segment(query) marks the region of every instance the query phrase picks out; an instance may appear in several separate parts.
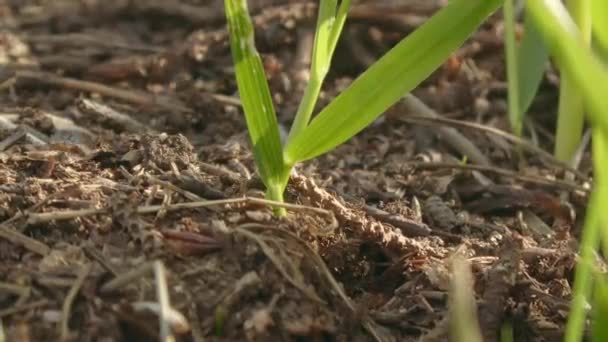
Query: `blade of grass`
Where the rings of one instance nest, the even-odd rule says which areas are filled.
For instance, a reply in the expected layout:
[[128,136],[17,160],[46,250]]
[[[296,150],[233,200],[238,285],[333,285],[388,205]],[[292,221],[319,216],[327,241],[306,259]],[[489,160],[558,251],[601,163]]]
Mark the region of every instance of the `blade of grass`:
[[[595,128],[592,132],[592,139],[594,175],[594,185],[598,190],[604,191],[605,194],[608,194],[608,134],[604,131]],[[607,221],[604,217],[600,223],[601,227],[600,231],[602,242],[602,247],[604,251],[608,251],[608,232],[606,228]]]
[[604,58],[604,62],[608,62],[608,20],[605,19],[608,14],[608,1],[604,0],[593,0],[593,10],[592,27],[593,33],[594,43]]
[[485,19],[500,6],[503,0],[453,0],[418,29],[408,36],[359,77],[321,112],[302,133],[290,140],[285,148],[285,162],[290,165],[296,162],[313,158],[330,150],[354,136],[392,105],[426,78],[446,60],[451,53],[458,48],[481,23]]
[[590,49],[581,39],[576,26],[559,0],[537,0],[533,1],[526,1],[526,12],[532,16],[548,47],[551,55],[555,58],[563,74],[567,75],[579,89],[584,99],[588,117],[592,124],[597,125],[604,131],[608,131],[608,117],[607,113],[608,105],[608,71],[597,57],[593,55]]
[[352,0],[342,0],[340,4],[330,36],[329,47],[330,54],[329,58],[333,55],[346,20],[347,16]]
[[328,69],[327,57],[330,55],[330,48],[329,43],[336,12],[337,2],[336,0],[321,0],[319,6],[319,11],[314,42],[313,51],[312,67],[311,68],[313,78],[322,78],[327,73]]
[[512,131],[516,136],[522,136],[523,120],[523,113],[520,109],[520,104],[519,95],[520,93],[518,77],[518,67],[525,61],[518,61],[516,50],[517,46],[515,34],[515,29],[516,21],[514,11],[514,0],[505,0],[503,8],[504,24],[504,39],[508,87],[508,113]]
[[318,98],[322,85],[330,66],[332,57],[345,21],[348,10],[350,6],[351,0],[342,1],[336,17],[336,10],[337,4],[336,0],[321,0],[319,7],[319,11],[312,55],[311,78],[308,83],[298,109],[287,140],[290,141],[304,130],[308,125]]
[[525,14],[524,21],[524,35],[517,51],[518,70],[518,75],[517,79],[519,83],[518,89],[519,89],[520,112],[523,116],[528,110],[537,92],[543,78],[545,67],[549,58],[548,52],[544,42],[536,26],[529,16]]
[[[556,141],[554,154],[560,161],[569,162],[576,151],[583,134],[584,122],[584,111],[583,100],[577,87],[567,74],[562,74],[561,78],[558,111],[558,116],[556,136]],[[591,0],[566,0],[567,7],[576,25],[578,26],[581,37],[585,45],[589,46],[591,37]]]
[[500,341],[503,342],[513,342],[515,341],[514,336],[513,327],[510,321],[506,321],[508,322],[504,322],[501,328],[501,334]]
[[267,188],[267,197],[272,200],[282,201],[283,191],[286,178],[282,154],[282,149],[276,116],[269,88],[261,60],[255,46],[253,25],[249,15],[246,0],[225,0],[225,7],[230,37],[231,50],[235,66],[237,83],[253,148],[256,163],[261,177]]
[[608,165],[608,144],[603,133],[598,127],[593,130],[593,148],[594,166],[596,177],[594,181],[594,190],[591,195],[589,202],[582,233],[580,240],[580,258],[575,271],[571,308],[569,318],[566,326],[565,339],[566,342],[576,342],[581,341],[585,330],[586,312],[587,300],[591,295],[593,280],[593,267],[595,259],[595,254],[600,240],[606,233],[601,231],[604,210],[603,205],[608,199],[608,189],[606,179],[606,174],[601,174],[602,169],[605,172]]
[[600,238],[599,233],[599,225],[602,212],[600,207],[601,201],[600,197],[606,197],[595,191],[591,196],[589,203],[589,207],[585,219],[584,229],[580,239],[580,258],[575,270],[575,275],[572,298],[568,322],[567,323],[564,341],[569,342],[576,342],[581,341],[585,328],[587,297],[589,297],[593,281],[591,272],[594,259],[597,242]]
[[605,324],[605,320],[608,315],[608,285],[606,277],[599,274],[595,276],[599,278],[595,283],[594,298],[593,302],[594,310],[594,316],[591,341],[598,342],[608,341],[608,325]]

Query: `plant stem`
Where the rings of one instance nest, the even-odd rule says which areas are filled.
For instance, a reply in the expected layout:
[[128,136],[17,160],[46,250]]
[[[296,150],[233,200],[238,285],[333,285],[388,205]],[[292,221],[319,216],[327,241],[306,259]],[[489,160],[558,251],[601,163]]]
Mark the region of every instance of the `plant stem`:
[[[582,137],[584,125],[584,111],[583,100],[578,90],[572,81],[563,72],[560,87],[556,138],[556,142],[554,154],[560,160],[568,163],[576,151]],[[591,0],[568,0],[566,4],[569,11],[580,32],[583,42],[588,46],[591,40]]]
[[[604,197],[602,197],[604,201],[608,200],[608,178],[608,136],[605,131],[601,131],[599,128],[595,128],[592,133],[593,140],[592,140],[594,172],[594,184],[597,189],[602,189]],[[602,240],[602,247],[604,252],[608,251],[608,232],[606,229],[601,229],[600,232]],[[607,222],[605,218],[602,218],[600,224],[604,228]]]
[[518,136],[522,136],[523,118],[520,108],[518,71],[519,63],[517,56],[517,50],[515,32],[515,20],[513,0],[505,0],[503,10],[505,35],[504,42],[505,46],[506,62],[508,86],[508,109],[511,126],[514,134]]
[[302,100],[299,105],[296,115],[288,136],[287,142],[291,141],[291,139],[303,131],[308,125],[318,97],[321,89],[323,78],[319,79],[315,74],[308,83],[305,90]]
[[[282,203],[284,201],[283,197],[285,189],[285,186],[281,186],[281,184],[275,184],[271,185],[267,185],[266,198],[270,200]],[[275,215],[281,217],[286,216],[286,212],[285,208],[279,207],[274,207],[273,210]]]

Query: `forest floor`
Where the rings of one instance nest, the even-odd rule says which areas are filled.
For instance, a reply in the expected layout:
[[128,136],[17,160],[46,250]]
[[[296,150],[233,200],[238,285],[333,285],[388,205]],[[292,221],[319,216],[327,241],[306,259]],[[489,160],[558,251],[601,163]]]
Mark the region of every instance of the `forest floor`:
[[[356,137],[322,157],[299,164],[287,187],[288,217],[276,218],[263,200],[263,187],[256,174],[235,80],[221,0],[0,0],[0,327],[7,341],[158,341],[161,311],[169,317],[176,341],[448,341],[448,297],[453,284],[471,284],[484,341],[497,341],[502,327],[511,324],[517,341],[559,341],[565,328],[579,233],[589,191],[590,157],[583,152],[575,176],[543,150],[552,151],[559,77],[549,65],[527,120],[526,143],[522,145],[507,134],[506,91],[500,12],[488,20],[435,74]],[[262,55],[281,125],[288,129],[305,84],[316,13],[315,1],[250,1],[256,24],[256,42]],[[318,107],[322,108],[375,60],[439,9],[443,1],[369,1],[355,1]],[[471,272],[451,272],[455,264]]]

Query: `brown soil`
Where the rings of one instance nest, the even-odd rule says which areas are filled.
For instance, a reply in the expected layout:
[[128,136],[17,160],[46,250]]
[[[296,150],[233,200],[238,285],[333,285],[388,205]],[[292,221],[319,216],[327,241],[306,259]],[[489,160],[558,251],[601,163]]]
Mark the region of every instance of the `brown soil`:
[[[278,220],[263,201],[263,187],[256,176],[244,120],[239,105],[220,0],[0,0],[0,223],[0,315],[7,341],[153,341],[159,339],[158,293],[168,286],[173,333],[178,341],[444,341],[448,333],[448,291],[456,276],[451,270],[456,256],[464,257],[473,276],[479,321],[485,341],[496,341],[504,324],[512,324],[517,341],[559,341],[567,315],[578,234],[588,193],[589,160],[585,153],[577,177],[564,182],[565,170],[531,144],[523,149],[487,128],[507,129],[501,19],[496,14],[428,81],[355,138],[329,154],[299,166],[290,181],[287,197],[289,216]],[[288,128],[303,89],[315,15],[314,1],[250,1],[257,28],[257,43],[264,60],[281,123]],[[384,1],[356,1],[319,104],[324,106],[362,70],[439,8],[441,1]],[[558,77],[549,69],[529,116],[527,136],[545,150],[551,151]],[[463,139],[481,155],[462,164],[463,149],[456,144]],[[442,117],[420,117],[427,105]],[[487,129],[466,127],[451,118],[476,123]]]

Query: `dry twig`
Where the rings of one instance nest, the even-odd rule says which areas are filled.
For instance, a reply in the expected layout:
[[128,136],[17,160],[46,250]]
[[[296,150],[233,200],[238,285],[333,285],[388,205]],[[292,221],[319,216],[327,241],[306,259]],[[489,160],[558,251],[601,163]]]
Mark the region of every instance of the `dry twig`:
[[551,180],[538,177],[522,175],[506,169],[495,167],[469,164],[447,163],[421,162],[409,162],[403,166],[422,169],[451,169],[472,170],[484,172],[488,172],[516,179],[525,182],[537,184],[550,187],[572,191],[579,191],[586,194],[590,192],[590,189],[578,185],[570,182],[557,179]]
[[0,319],[21,312],[34,309],[40,308],[48,305],[51,303],[46,299],[36,301],[18,306],[16,306],[2,310],[0,310]]
[[554,156],[538,147],[523,139],[516,136],[493,127],[483,125],[475,123],[439,117],[409,116],[400,116],[399,120],[409,123],[433,125],[440,124],[459,127],[481,131],[499,136],[525,149],[538,155],[554,165],[571,172],[578,176],[582,180],[588,180],[588,177],[579,171],[574,169],[567,164],[556,159]]
[[18,81],[32,82],[37,84],[42,83],[79,91],[95,93],[133,103],[140,105],[155,106],[170,110],[179,110],[183,112],[189,112],[192,111],[182,104],[173,99],[162,97],[154,96],[144,93],[131,90],[123,89],[118,88],[90,81],[84,81],[65,77],[61,77],[51,73],[27,70],[17,70],[16,75]]
[[51,251],[50,247],[43,243],[27,236],[7,226],[3,224],[0,224],[0,238],[3,238],[15,244],[23,247],[32,252],[36,253],[40,255],[46,255]]
[[78,108],[84,113],[93,116],[99,116],[114,123],[123,128],[127,131],[137,133],[157,133],[156,131],[144,124],[134,119],[130,116],[119,112],[106,105],[97,102],[92,100],[83,98],[78,101]]
[[153,262],[153,268],[155,277],[157,293],[157,298],[159,305],[159,316],[160,336],[161,342],[172,342],[176,340],[172,333],[170,323],[168,319],[169,312],[171,308],[170,304],[169,293],[165,274],[165,270],[162,262],[157,260]]
[[[276,254],[267,242],[271,240],[270,238],[264,238],[246,229],[249,225],[245,224],[235,228],[235,232],[236,232],[256,242],[260,247],[264,253],[277,269],[286,280],[303,293],[310,299],[316,302],[326,304],[315,292],[312,288],[306,286],[303,282],[304,277],[295,265],[287,258],[282,258],[284,261]],[[285,266],[289,267],[290,271],[287,270]]]
[[[335,217],[332,212],[319,208],[273,201],[259,198],[246,197],[228,199],[179,203],[168,205],[157,205],[143,206],[136,208],[135,212],[141,214],[154,213],[163,210],[171,211],[185,209],[195,209],[222,205],[243,203],[248,204],[266,205],[272,207],[280,207],[294,211],[309,211],[330,218],[332,225],[335,225]],[[70,210],[57,211],[42,213],[32,213],[27,215],[27,223],[31,225],[45,222],[54,221],[66,220],[107,213],[109,209],[105,208],[98,209],[93,207],[92,209]]]
[[[242,225],[241,228],[254,229],[256,228],[272,230],[285,235],[292,239],[306,250],[309,256],[321,274],[326,280],[333,290],[342,300],[351,312],[355,313],[357,309],[355,305],[344,291],[343,287],[339,284],[319,254],[312,249],[307,242],[306,242],[292,232],[279,228],[260,224],[252,223],[253,224]],[[385,340],[377,329],[376,324],[370,317],[364,317],[362,323],[364,327],[376,341],[381,342],[385,341]]]
[[60,341],[68,341],[70,336],[69,325],[69,321],[71,313],[72,305],[86,278],[92,270],[93,263],[89,263],[82,267],[82,268],[79,272],[78,276],[70,290],[66,296],[62,308],[62,312],[60,330]]

